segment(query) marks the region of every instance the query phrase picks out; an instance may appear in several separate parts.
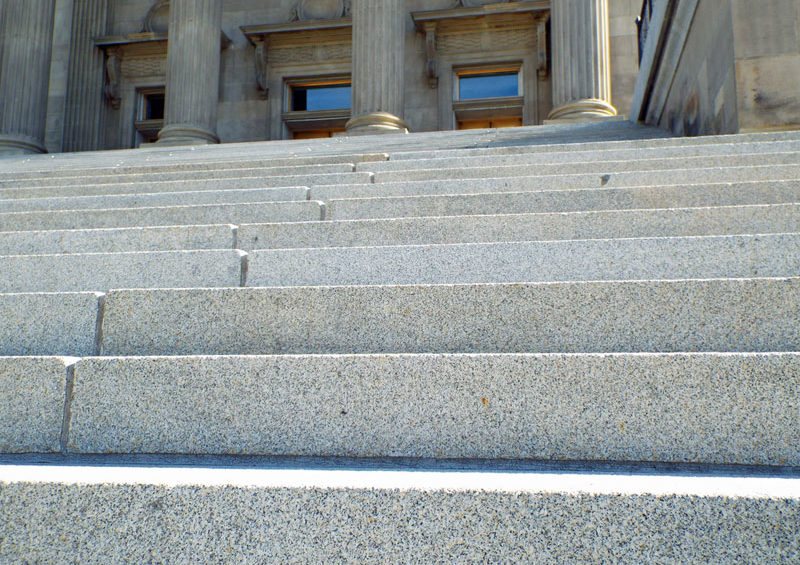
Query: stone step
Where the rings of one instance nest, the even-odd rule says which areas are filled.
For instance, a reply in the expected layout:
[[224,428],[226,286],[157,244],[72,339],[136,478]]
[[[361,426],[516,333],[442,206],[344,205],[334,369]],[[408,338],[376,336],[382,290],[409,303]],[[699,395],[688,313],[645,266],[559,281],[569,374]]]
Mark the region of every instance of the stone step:
[[134,184],[156,182],[199,180],[217,180],[222,182],[232,178],[253,178],[266,179],[298,176],[308,176],[313,179],[322,175],[344,175],[354,172],[355,165],[351,163],[333,165],[316,165],[263,168],[226,169],[216,170],[212,169],[198,170],[190,169],[171,172],[145,172],[133,174],[91,175],[68,177],[47,177],[19,180],[0,180],[0,187],[7,188],[63,187],[67,186],[103,184]]
[[[248,254],[247,287],[278,286],[375,285],[490,283],[657,279],[775,277],[800,275],[800,233],[777,235],[547,241],[527,241],[436,245],[254,250]],[[17,290],[41,290],[23,288],[29,278],[21,274]],[[65,290],[103,290],[84,286]],[[0,257],[0,272],[5,262]],[[39,270],[28,267],[27,272]]]
[[682,189],[691,193],[699,188],[724,190],[747,193],[753,190],[795,190],[799,183],[796,175],[800,173],[800,167],[788,166],[750,167],[719,169],[703,169],[641,173],[618,173],[599,175],[586,174],[493,178],[417,181],[370,184],[365,183],[355,184],[315,186],[310,188],[310,198],[317,200],[411,196],[478,194],[501,192],[537,192],[559,190],[578,190],[624,188],[655,188],[670,187],[674,190]]
[[[718,206],[727,206],[800,203],[800,181],[745,183],[731,183],[608,188],[535,190],[512,192],[520,185],[507,187],[509,191],[503,191],[499,181],[491,179],[483,183],[498,191],[480,193],[379,196],[360,198],[334,198],[327,201],[326,220],[350,220],[411,217],[590,211],[608,210],[661,209]],[[462,185],[462,189],[475,190],[474,184]],[[445,181],[452,189],[457,187]]]
[[[635,174],[642,177],[652,170],[656,175],[671,171],[681,171],[690,175],[697,171],[717,170],[717,173],[734,174],[741,171],[746,175],[745,169],[752,167],[754,173],[769,173],[769,168],[784,166],[783,172],[789,173],[800,170],[800,158],[797,153],[775,155],[774,163],[765,164],[759,160],[770,161],[769,156],[756,155],[754,159],[748,160],[741,156],[729,156],[709,158],[681,158],[665,160],[656,159],[650,160],[606,162],[600,163],[572,163],[552,165],[534,165],[486,167],[477,166],[446,169],[427,169],[378,172],[374,174],[374,183],[381,183],[417,181],[476,179],[537,176],[544,178],[557,175],[577,175],[581,174],[610,175],[617,173]],[[757,180],[777,178],[768,174],[766,177],[733,178],[732,180]],[[719,163],[719,165],[705,166],[709,161]]]
[[0,201],[0,209],[4,212],[122,208],[169,206],[219,204],[229,204],[247,202],[269,202],[302,201],[308,199],[309,189],[305,187],[288,187],[284,188],[212,190],[204,190],[184,192],[163,192],[109,195],[32,198],[20,198]]
[[40,187],[12,188],[0,189],[0,198],[5,200],[14,199],[40,198],[74,196],[89,196],[123,194],[178,192],[192,192],[204,190],[257,189],[266,189],[271,188],[288,190],[294,199],[294,193],[309,186],[332,184],[361,184],[372,183],[372,173],[348,173],[344,174],[292,176],[263,178],[257,177],[204,180],[182,180],[136,183],[119,183]]
[[[113,290],[106,295],[102,327],[102,351],[104,355],[300,354],[305,353],[440,353],[453,352],[486,353],[562,352],[795,351],[800,347],[800,278],[755,278],[743,279],[621,281],[450,285],[366,286],[160,290]],[[69,353],[59,350],[42,354],[61,355]]]
[[495,163],[496,158],[438,159],[394,161],[392,167],[386,168],[371,164],[364,165],[359,170],[366,172],[375,172],[375,183],[417,180],[479,178],[499,178],[514,176],[627,172],[636,171],[657,171],[699,168],[780,165],[800,165],[800,151],[793,152],[674,157],[670,158],[648,158],[613,160],[594,160],[582,161],[577,155],[575,160],[555,163],[531,163],[525,162]]
[[786,233],[800,231],[800,203],[697,208],[595,211],[590,212],[538,213],[474,216],[457,216],[311,222],[293,222],[266,224],[211,225],[0,232],[0,255],[23,255],[215,249],[241,249],[245,250],[322,247],[359,247],[377,245],[409,245],[574,239],[600,239],[610,237],[665,237]]
[[[62,438],[69,453],[167,453],[495,459],[637,461],[753,465],[800,465],[800,428],[794,425],[800,404],[797,392],[800,370],[800,353],[764,354],[346,355],[329,356],[84,358],[61,376],[59,403],[46,410],[54,422],[36,441],[44,445],[59,441],[63,413],[70,415]],[[20,391],[18,358],[0,358],[6,378],[0,380],[28,405],[51,403],[50,397],[37,390]],[[33,432],[11,419],[20,408],[11,405],[6,410],[11,433],[23,439]],[[33,371],[26,380],[52,382],[48,365],[40,380]],[[65,413],[63,388],[70,375],[69,405]]]
[[796,528],[800,515],[800,480],[792,475],[680,470],[574,467],[474,464],[455,465],[326,463],[210,461],[198,467],[175,459],[138,462],[112,459],[9,463],[0,467],[0,501],[4,510],[2,561],[62,563],[156,562],[405,563],[539,562],[700,563],[791,563],[800,549]]
[[[594,239],[613,237],[649,237],[762,234],[800,232],[800,204],[781,204],[660,209],[607,210],[584,212],[536,213],[379,219],[263,224],[243,224],[237,228],[237,246],[242,249],[292,249],[318,247],[358,247],[378,245],[406,245],[476,243],[529,240]],[[48,232],[33,232],[29,239],[23,233],[0,233],[0,254],[5,249],[42,249],[52,244],[45,237]]]
[[230,250],[175,251],[39,255],[0,256],[0,292],[11,293],[38,292],[104,291],[114,288],[149,288],[236,287],[243,284],[246,271],[246,252]]
[[799,353],[747,354],[644,354],[344,355],[66,358],[50,357],[0,357],[0,387],[8,401],[0,409],[0,453],[163,453],[385,457],[670,462],[777,466],[800,465],[800,431],[791,424],[800,405],[796,391],[800,364]]
[[117,228],[0,232],[0,255],[25,255],[148,251],[169,251],[211,249],[235,249],[237,228],[233,225],[189,225],[184,226]]
[[395,154],[388,160],[357,164],[356,170],[382,171],[397,170],[470,167],[474,166],[549,165],[560,163],[600,163],[611,161],[681,158],[690,158],[740,155],[749,157],[755,154],[767,155],[800,151],[800,139],[773,142],[662,147],[579,150],[561,146],[562,151],[521,151],[523,147],[515,147],[520,151],[503,153],[495,152],[486,153],[480,150],[452,150],[428,152],[416,154]]
[[[305,140],[299,141],[292,140],[162,148],[158,147],[139,148],[135,151],[105,151],[40,155],[27,155],[23,157],[3,159],[4,169],[11,173],[47,172],[55,168],[62,170],[85,168],[133,166],[162,166],[181,162],[194,163],[247,160],[291,160],[297,157],[309,158],[338,156],[408,151],[517,146],[548,146],[588,142],[600,145],[616,140],[630,140],[645,144],[652,138],[671,138],[667,132],[655,128],[619,122],[599,124],[577,124],[517,128],[513,131],[492,129],[463,131],[422,132],[401,136],[371,136]],[[737,141],[774,141],[792,138],[792,134],[776,133],[736,136]]]
[[233,204],[171,206],[85,210],[65,210],[0,213],[0,231],[44,230],[51,229],[103,228],[120,227],[191,225],[206,224],[228,224],[251,223],[269,221],[309,221],[322,219],[324,212],[324,204],[317,201],[296,201],[292,202],[252,202]]
[[[159,163],[153,162],[145,162],[135,165],[89,166],[66,168],[61,168],[56,171],[45,169],[30,171],[20,171],[9,173],[5,178],[9,180],[20,180],[60,178],[65,179],[71,177],[133,175],[147,173],[169,173],[185,171],[215,171],[249,169],[262,169],[280,167],[322,166],[349,164],[353,167],[356,163],[389,159],[386,153],[361,153],[352,155],[308,156],[291,155],[283,158],[261,159],[256,157],[207,160],[169,159]],[[80,155],[72,155],[78,158],[75,164],[79,164]]]
[[0,356],[21,356],[62,355],[83,356],[96,355],[99,351],[99,339],[105,295],[97,292],[67,293],[36,293],[0,294]]

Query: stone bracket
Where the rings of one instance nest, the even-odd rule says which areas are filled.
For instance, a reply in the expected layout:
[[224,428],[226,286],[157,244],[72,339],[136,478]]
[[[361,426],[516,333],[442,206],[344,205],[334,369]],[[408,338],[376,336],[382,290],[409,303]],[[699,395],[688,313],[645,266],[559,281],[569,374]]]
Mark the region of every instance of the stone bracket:
[[258,88],[263,98],[269,98],[268,57],[269,38],[255,41],[255,69]]
[[105,96],[112,107],[117,111],[121,105],[121,97],[120,88],[122,75],[121,64],[122,62],[117,50],[108,50],[105,65],[105,82],[103,90]]
[[426,54],[427,58],[426,69],[430,88],[434,89],[438,88],[439,77],[438,74],[438,63],[437,40],[436,31],[437,33],[437,27],[435,23],[427,22],[424,27],[426,43]]
[[549,63],[549,59],[547,35],[547,21],[540,21],[537,25],[537,74],[540,79],[546,79],[550,72]]

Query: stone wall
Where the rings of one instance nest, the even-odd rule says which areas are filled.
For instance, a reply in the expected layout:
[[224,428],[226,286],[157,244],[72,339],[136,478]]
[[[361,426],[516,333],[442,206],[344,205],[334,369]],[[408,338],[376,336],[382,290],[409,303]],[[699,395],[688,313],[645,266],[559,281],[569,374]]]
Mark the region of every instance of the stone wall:
[[672,0],[661,4],[656,13],[643,64],[643,72],[638,78],[633,101],[632,119],[665,128],[677,135],[698,135],[800,128],[800,3],[796,0]]
[[735,40],[736,75],[738,90],[739,127],[744,131],[770,129],[800,129],[800,3],[796,0],[772,0],[755,2],[751,0],[731,0]]

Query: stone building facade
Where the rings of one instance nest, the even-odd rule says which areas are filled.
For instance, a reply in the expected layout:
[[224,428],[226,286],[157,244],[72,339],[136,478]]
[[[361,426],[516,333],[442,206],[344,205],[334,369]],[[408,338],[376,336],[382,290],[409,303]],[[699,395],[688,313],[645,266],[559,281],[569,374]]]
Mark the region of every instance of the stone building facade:
[[[57,152],[136,147],[146,143],[176,144],[254,141],[380,131],[424,131],[540,124],[553,119],[593,118],[629,113],[638,71],[637,18],[643,6],[639,0],[39,0],[0,0],[2,35],[0,53],[0,152]],[[779,39],[772,39],[784,58],[798,55],[798,0],[770,0],[769,18],[781,18]],[[752,45],[765,43],[759,32],[742,31],[741,18],[718,18],[736,32],[736,53],[749,53]],[[748,86],[758,79],[744,62],[736,70]],[[764,125],[750,115],[742,121],[752,130]],[[792,108],[780,118],[787,124],[796,122]],[[734,12],[746,11],[742,2],[734,1]],[[775,80],[791,80],[777,72]]]

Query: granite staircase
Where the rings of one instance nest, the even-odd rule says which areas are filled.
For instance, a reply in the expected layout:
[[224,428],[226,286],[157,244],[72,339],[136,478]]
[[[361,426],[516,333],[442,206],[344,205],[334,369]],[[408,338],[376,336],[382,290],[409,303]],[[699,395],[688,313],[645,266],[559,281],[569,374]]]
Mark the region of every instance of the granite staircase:
[[524,562],[725,563],[797,563],[800,556],[800,132],[677,139],[620,121],[597,124],[42,156],[0,160],[0,516],[0,563]]

